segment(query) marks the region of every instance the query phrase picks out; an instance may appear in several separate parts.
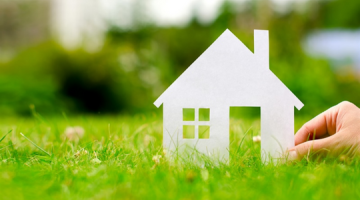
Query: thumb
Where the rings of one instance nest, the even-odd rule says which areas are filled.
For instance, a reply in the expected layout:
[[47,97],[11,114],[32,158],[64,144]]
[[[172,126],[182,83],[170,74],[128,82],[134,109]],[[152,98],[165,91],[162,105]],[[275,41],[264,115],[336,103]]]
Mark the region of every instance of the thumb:
[[331,136],[326,138],[316,140],[308,141],[300,144],[288,150],[289,152],[289,160],[300,160],[305,156],[307,156],[311,154],[309,153],[322,154],[327,154],[330,150],[332,147],[333,141],[335,137]]

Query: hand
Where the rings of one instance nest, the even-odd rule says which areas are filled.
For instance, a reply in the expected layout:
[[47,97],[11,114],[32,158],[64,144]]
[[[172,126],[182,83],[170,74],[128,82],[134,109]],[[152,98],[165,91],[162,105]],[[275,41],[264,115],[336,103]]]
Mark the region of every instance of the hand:
[[352,103],[345,101],[335,106],[320,114],[302,126],[295,135],[295,147],[288,150],[290,159],[301,159],[311,152],[317,154],[338,156],[343,154],[352,157],[356,155],[360,155],[360,109]]

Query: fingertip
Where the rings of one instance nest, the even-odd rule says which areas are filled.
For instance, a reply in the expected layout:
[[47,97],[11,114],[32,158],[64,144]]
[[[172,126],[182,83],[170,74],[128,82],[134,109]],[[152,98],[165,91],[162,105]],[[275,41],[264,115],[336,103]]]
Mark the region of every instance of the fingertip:
[[295,143],[295,145],[298,145],[305,142],[309,140],[310,133],[305,126],[304,126],[300,128],[296,133],[294,137]]
[[291,161],[299,160],[299,158],[298,153],[294,150],[296,149],[292,150],[289,151],[288,160]]

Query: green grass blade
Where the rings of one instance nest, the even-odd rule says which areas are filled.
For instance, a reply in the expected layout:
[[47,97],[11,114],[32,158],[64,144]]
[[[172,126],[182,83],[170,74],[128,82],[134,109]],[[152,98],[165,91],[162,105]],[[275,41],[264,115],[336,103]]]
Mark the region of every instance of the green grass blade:
[[50,154],[43,149],[37,145],[23,134],[24,133],[20,133],[20,135],[21,135],[36,147],[46,154],[50,156],[52,156]]
[[8,147],[13,145],[11,144],[9,145],[8,145],[0,149],[0,151],[7,148]]
[[1,138],[0,141],[1,143],[5,138],[6,136],[12,132],[12,130],[11,130]]

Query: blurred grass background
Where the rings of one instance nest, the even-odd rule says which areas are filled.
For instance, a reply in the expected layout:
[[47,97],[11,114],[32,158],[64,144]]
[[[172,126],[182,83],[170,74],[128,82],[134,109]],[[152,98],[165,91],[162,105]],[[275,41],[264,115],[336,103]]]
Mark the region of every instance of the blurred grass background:
[[[71,115],[90,113],[94,114],[145,113],[161,113],[152,105],[155,99],[228,27],[249,49],[253,50],[253,29],[270,29],[270,68],[305,105],[302,110],[296,112],[296,116],[313,116],[345,99],[360,106],[360,70],[356,62],[352,62],[351,57],[345,58],[346,62],[334,62],[325,56],[310,56],[304,47],[307,37],[317,31],[340,30],[353,32],[359,30],[360,1],[348,0],[330,0],[290,1],[286,4],[267,0],[245,1],[223,1],[211,20],[204,21],[199,14],[200,4],[192,8],[190,20],[185,23],[162,24],[151,18],[145,1],[119,1],[133,6],[119,8],[112,17],[102,17],[90,12],[99,9],[88,0],[87,7],[78,6],[68,7],[61,5],[71,1],[20,0],[16,1],[0,0],[0,113],[4,116],[31,116],[30,105],[43,115],[60,115],[64,113]],[[74,12],[82,16],[82,21],[77,20],[66,8],[72,8]],[[70,40],[64,40],[65,32],[70,29],[65,24],[71,24]]]

